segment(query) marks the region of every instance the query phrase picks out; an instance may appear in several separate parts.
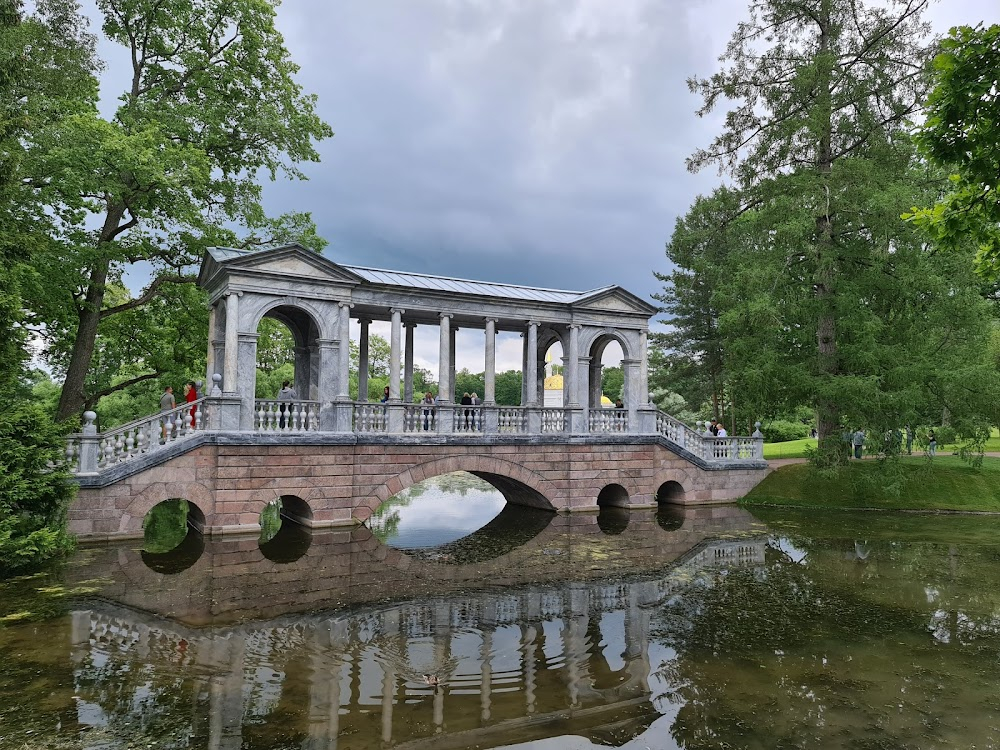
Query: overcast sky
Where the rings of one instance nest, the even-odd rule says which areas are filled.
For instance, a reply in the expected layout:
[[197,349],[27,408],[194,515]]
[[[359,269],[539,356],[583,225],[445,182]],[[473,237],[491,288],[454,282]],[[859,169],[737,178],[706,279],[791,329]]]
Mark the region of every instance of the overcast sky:
[[[747,0],[284,0],[278,21],[306,91],[319,95],[319,113],[337,132],[320,146],[322,163],[308,166],[309,182],[269,184],[265,196],[268,211],[309,210],[329,245],[324,253],[336,262],[578,290],[618,283],[645,299],[660,288],[651,271],[666,270],[664,247],[676,220],[699,193],[709,192],[720,180],[712,168],[694,176],[686,171],[683,159],[719,132],[719,117],[701,120],[693,114],[700,101],[686,90],[687,77],[710,75],[736,23],[746,15]],[[996,0],[943,0],[933,5],[927,18],[941,34],[951,25],[1000,20]],[[109,49],[101,48],[109,62],[105,92],[113,100],[121,90],[122,69]],[[501,345],[501,367],[521,367],[517,344]],[[418,363],[436,367],[436,344],[418,347]],[[476,332],[479,353],[458,365],[482,371],[482,332]]]

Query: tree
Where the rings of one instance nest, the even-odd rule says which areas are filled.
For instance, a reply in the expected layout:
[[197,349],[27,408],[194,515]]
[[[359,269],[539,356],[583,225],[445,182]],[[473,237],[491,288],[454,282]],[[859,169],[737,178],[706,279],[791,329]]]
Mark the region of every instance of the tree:
[[48,219],[25,209],[25,141],[34,122],[58,122],[85,106],[97,90],[87,71],[92,57],[92,42],[76,22],[73,3],[56,0],[39,0],[34,14],[25,18],[19,0],[0,0],[0,329],[0,400],[5,406],[0,412],[0,575],[18,571],[65,552],[71,544],[65,530],[65,511],[74,491],[66,471],[61,468],[64,429],[54,423],[43,406],[31,402],[32,373],[25,376],[27,330],[25,326],[23,292],[34,276],[30,263],[37,251],[38,229]]
[[716,315],[729,386],[743,410],[778,413],[806,404],[817,408],[821,461],[839,460],[841,429],[862,424],[877,432],[923,417],[946,403],[958,407],[969,426],[993,410],[977,390],[994,388],[980,356],[990,321],[975,284],[958,264],[941,257],[899,218],[903,210],[934,187],[938,174],[918,163],[906,129],[926,91],[925,65],[930,49],[920,17],[927,0],[893,0],[871,9],[856,0],[766,0],[753,5],[749,21],[739,25],[722,59],[724,68],[710,78],[689,83],[705,100],[699,115],[710,113],[725,99],[733,102],[721,134],[688,161],[692,171],[714,163],[731,178],[731,186],[698,203],[678,226],[667,250],[677,252],[676,264],[697,274],[710,270],[708,290],[674,281],[663,293],[669,305]]
[[[275,26],[275,0],[98,0],[106,40],[126,47],[132,62],[131,81],[111,119],[101,118],[92,95],[87,107],[61,120],[44,123],[26,134],[25,168],[31,192],[22,205],[49,224],[37,235],[49,238],[34,262],[41,279],[30,300],[35,322],[44,328],[48,346],[66,370],[58,417],[74,416],[92,397],[87,382],[102,326],[117,316],[143,309],[175,285],[194,281],[189,271],[209,245],[259,246],[296,238],[313,247],[322,247],[308,216],[299,214],[269,220],[262,207],[259,174],[304,179],[298,164],[319,159],[313,143],[333,134],[315,113],[315,97],[304,94],[293,78],[297,70]],[[152,268],[151,281],[137,297],[108,305],[107,292],[136,263]],[[249,232],[240,238],[232,226]]]
[[995,280],[1000,274],[1000,98],[996,93],[1000,68],[1000,25],[955,28],[941,43],[941,51],[933,60],[934,86],[926,103],[926,121],[915,137],[923,154],[943,168],[954,171],[949,191],[932,208],[916,209],[906,215],[927,231],[936,244],[950,247],[963,246],[971,239],[978,245],[977,268],[984,275]]

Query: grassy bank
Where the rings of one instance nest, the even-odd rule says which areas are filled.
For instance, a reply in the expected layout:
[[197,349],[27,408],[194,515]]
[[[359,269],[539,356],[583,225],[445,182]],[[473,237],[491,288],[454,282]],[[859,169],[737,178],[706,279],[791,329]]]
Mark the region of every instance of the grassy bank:
[[[765,459],[792,458],[802,458],[807,457],[807,449],[816,449],[817,439],[805,438],[797,440],[773,443],[765,443],[763,447]],[[984,445],[983,452],[990,453],[995,452],[1000,453],[1000,432],[994,429],[990,437]],[[938,454],[955,452],[959,450],[959,445],[938,446]],[[915,443],[913,447],[914,455],[923,454],[923,448]]]
[[740,502],[746,506],[779,505],[809,508],[875,508],[930,511],[940,510],[1000,512],[1000,458],[984,458],[982,468],[974,468],[953,456],[939,456],[931,461],[921,457],[902,458],[887,477],[877,461],[852,462],[847,468],[844,477],[835,479],[820,476],[806,463],[778,468]]

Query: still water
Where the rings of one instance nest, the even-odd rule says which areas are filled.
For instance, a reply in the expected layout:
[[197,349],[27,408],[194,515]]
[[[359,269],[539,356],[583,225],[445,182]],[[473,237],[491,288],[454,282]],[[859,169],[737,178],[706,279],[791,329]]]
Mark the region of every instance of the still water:
[[602,747],[653,748],[990,748],[1000,746],[1000,521],[988,518],[770,511],[753,515],[736,507],[562,516],[504,505],[503,498],[468,475],[451,475],[412,489],[385,504],[368,527],[319,534],[285,525],[265,538],[186,539],[171,553],[149,552],[127,545],[83,549],[61,571],[0,583],[0,748],[213,748],[236,749],[471,748],[513,747],[563,750]]

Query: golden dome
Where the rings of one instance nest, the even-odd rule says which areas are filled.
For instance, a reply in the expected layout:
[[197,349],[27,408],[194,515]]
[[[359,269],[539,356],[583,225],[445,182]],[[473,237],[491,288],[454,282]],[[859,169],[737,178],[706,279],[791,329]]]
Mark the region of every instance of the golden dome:
[[545,378],[544,383],[544,390],[548,391],[553,390],[563,390],[564,384],[563,376],[560,374],[554,374]]
[[614,405],[611,399],[602,393],[601,402],[602,407],[607,406],[612,406]]

